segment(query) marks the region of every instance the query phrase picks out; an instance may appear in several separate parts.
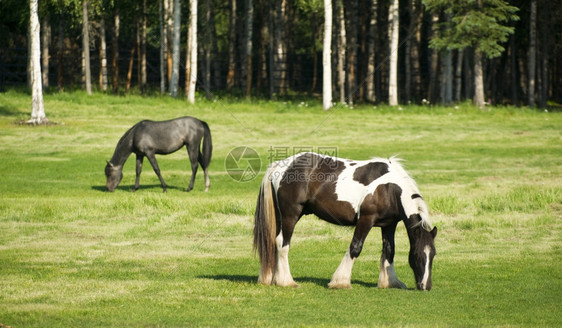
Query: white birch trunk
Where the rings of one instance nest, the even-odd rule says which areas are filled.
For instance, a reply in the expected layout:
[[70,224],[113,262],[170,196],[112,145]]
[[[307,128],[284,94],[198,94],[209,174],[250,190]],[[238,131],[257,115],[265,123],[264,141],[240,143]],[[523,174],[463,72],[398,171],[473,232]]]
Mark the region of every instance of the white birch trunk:
[[389,64],[390,68],[389,77],[389,88],[388,92],[389,98],[389,106],[398,106],[398,78],[397,74],[398,68],[398,52],[399,30],[399,0],[392,0],[389,10],[389,29],[390,51],[390,59]]
[[30,0],[30,70],[30,79],[32,90],[32,111],[31,118],[27,123],[38,124],[47,123],[48,120],[45,114],[42,91],[42,82],[40,60],[40,25],[38,17],[38,0]]
[[327,110],[331,108],[332,98],[332,83],[331,60],[331,52],[332,30],[332,4],[331,0],[324,0],[325,21],[324,26],[323,51],[323,61],[322,59],[323,67],[323,109]]
[[105,20],[102,14],[100,21],[100,80],[99,78],[100,89],[103,91],[107,91],[108,82],[107,59],[107,47],[105,35]]
[[92,95],[91,82],[90,59],[89,34],[88,9],[89,4],[89,0],[83,0],[83,17],[82,40],[82,44],[83,58],[82,56],[83,64],[83,70],[84,86],[88,95]]
[[190,55],[190,76],[185,78],[189,78],[189,91],[187,97],[190,104],[195,104],[195,94],[197,75],[197,15],[197,0],[190,0],[190,38],[191,42],[190,47],[191,54]]

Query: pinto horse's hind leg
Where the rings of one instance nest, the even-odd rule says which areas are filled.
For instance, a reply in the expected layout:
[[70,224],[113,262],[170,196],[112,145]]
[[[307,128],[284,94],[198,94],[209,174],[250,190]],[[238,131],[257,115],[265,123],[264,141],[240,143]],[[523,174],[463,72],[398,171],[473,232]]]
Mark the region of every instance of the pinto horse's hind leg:
[[[276,238],[277,255],[277,259],[274,276],[273,283],[280,286],[300,287],[294,280],[291,274],[290,269],[288,256],[289,254],[290,243],[295,226],[299,218],[299,215],[283,216],[282,214],[283,219],[282,221],[281,230]],[[295,211],[300,213],[301,210],[299,205],[299,210]]]
[[329,285],[328,283],[329,288],[343,289],[344,288],[351,288],[351,277],[353,265],[355,260],[360,254],[365,240],[373,225],[373,220],[369,217],[364,216],[360,218],[356,226],[352,242],[340,264],[333,275]]
[[161,175],[161,173],[154,154],[146,154],[146,156],[151,164],[153,168],[161,183],[162,189],[163,187],[163,192],[166,192],[167,186],[164,181],[164,180]]
[[406,288],[406,285],[398,279],[397,275],[394,268],[394,262],[395,246],[394,237],[396,228],[396,224],[386,227],[381,228],[382,234],[383,246],[380,264],[380,271],[378,283],[378,288]]

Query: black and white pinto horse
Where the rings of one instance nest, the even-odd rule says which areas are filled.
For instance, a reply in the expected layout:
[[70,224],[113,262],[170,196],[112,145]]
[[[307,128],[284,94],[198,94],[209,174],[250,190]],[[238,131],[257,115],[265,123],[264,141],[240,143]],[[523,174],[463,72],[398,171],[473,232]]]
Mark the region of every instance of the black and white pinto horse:
[[[122,172],[123,166],[131,153],[136,153],[136,177],[134,190],[138,190],[141,171],[144,157],[147,157],[160,181],[165,193],[167,186],[162,178],[155,154],[170,154],[186,146],[191,165],[192,174],[190,184],[186,191],[193,190],[195,178],[199,163],[204,171],[205,181],[205,192],[210,188],[210,180],[208,174],[208,167],[211,159],[212,149],[211,133],[207,123],[192,117],[186,116],[166,121],[156,121],[144,120],[139,122],[132,127],[122,136],[117,145],[111,160],[107,162],[105,169],[107,191],[114,191],[120,182],[123,176]],[[202,143],[202,151],[200,148]]]
[[290,241],[296,224],[303,215],[313,214],[330,223],[346,226],[355,226],[353,238],[347,251],[328,286],[332,288],[351,288],[351,275],[354,262],[361,252],[365,240],[372,227],[381,227],[383,244],[378,284],[379,288],[407,288],[398,278],[394,268],[395,243],[394,236],[398,222],[404,221],[410,242],[409,263],[414,272],[417,288],[421,290],[430,290],[432,286],[431,274],[432,262],[435,255],[434,239],[438,228],[433,228],[429,218],[427,206],[420,194],[415,182],[406,172],[397,159],[376,158],[363,161],[348,160],[314,153],[301,153],[286,159],[272,163],[268,168],[262,181],[255,212],[254,247],[259,255],[261,266],[258,282],[266,285],[297,286],[290,272],[288,257]]

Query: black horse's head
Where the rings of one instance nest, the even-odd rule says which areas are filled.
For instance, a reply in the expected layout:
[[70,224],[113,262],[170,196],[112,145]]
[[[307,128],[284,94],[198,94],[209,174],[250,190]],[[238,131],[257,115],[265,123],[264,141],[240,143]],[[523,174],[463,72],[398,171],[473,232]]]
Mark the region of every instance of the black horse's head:
[[115,165],[108,161],[106,166],[105,169],[105,174],[107,179],[106,184],[106,190],[110,192],[113,192],[120,182],[123,176],[122,171],[122,167],[115,166]]
[[414,273],[416,282],[417,289],[429,291],[432,287],[432,277],[431,272],[433,259],[436,253],[434,243],[437,232],[437,228],[435,227],[430,231],[428,231],[420,224],[409,232],[411,240],[411,244],[409,256],[409,263]]

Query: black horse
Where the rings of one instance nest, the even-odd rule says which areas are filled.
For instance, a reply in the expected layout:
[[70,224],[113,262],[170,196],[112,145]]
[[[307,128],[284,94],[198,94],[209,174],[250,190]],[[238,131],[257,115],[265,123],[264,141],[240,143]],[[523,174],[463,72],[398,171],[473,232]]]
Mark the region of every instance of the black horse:
[[[205,192],[210,188],[210,180],[208,176],[208,167],[211,159],[212,149],[212,142],[210,130],[206,122],[187,116],[165,121],[157,121],[143,120],[133,126],[119,140],[112,158],[105,167],[105,174],[107,179],[106,186],[107,191],[113,192],[123,177],[122,170],[124,164],[131,153],[136,153],[136,177],[134,190],[138,189],[143,160],[146,155],[161,183],[164,193],[167,187],[161,175],[156,159],[155,154],[170,154],[180,149],[185,145],[190,159],[192,172],[190,184],[186,191],[193,190],[195,178],[199,163],[204,171],[205,179]],[[202,150],[199,149],[202,143]]]
[[296,224],[303,215],[314,214],[326,221],[340,225],[356,227],[351,244],[329,283],[329,288],[351,288],[351,275],[353,264],[361,252],[365,239],[373,226],[381,227],[383,243],[378,288],[406,288],[405,284],[398,279],[393,264],[395,249],[394,236],[397,223],[404,221],[410,242],[409,263],[414,272],[417,288],[421,290],[430,290],[432,286],[431,275],[432,262],[435,255],[434,239],[438,230],[431,225],[427,207],[419,192],[414,180],[409,177],[397,159],[384,159],[376,158],[364,161],[349,160],[312,153],[301,153],[286,159],[272,163],[266,172],[262,182],[255,212],[254,246],[260,257],[261,269],[258,281],[266,285],[297,286],[291,275],[288,258],[290,242]]

